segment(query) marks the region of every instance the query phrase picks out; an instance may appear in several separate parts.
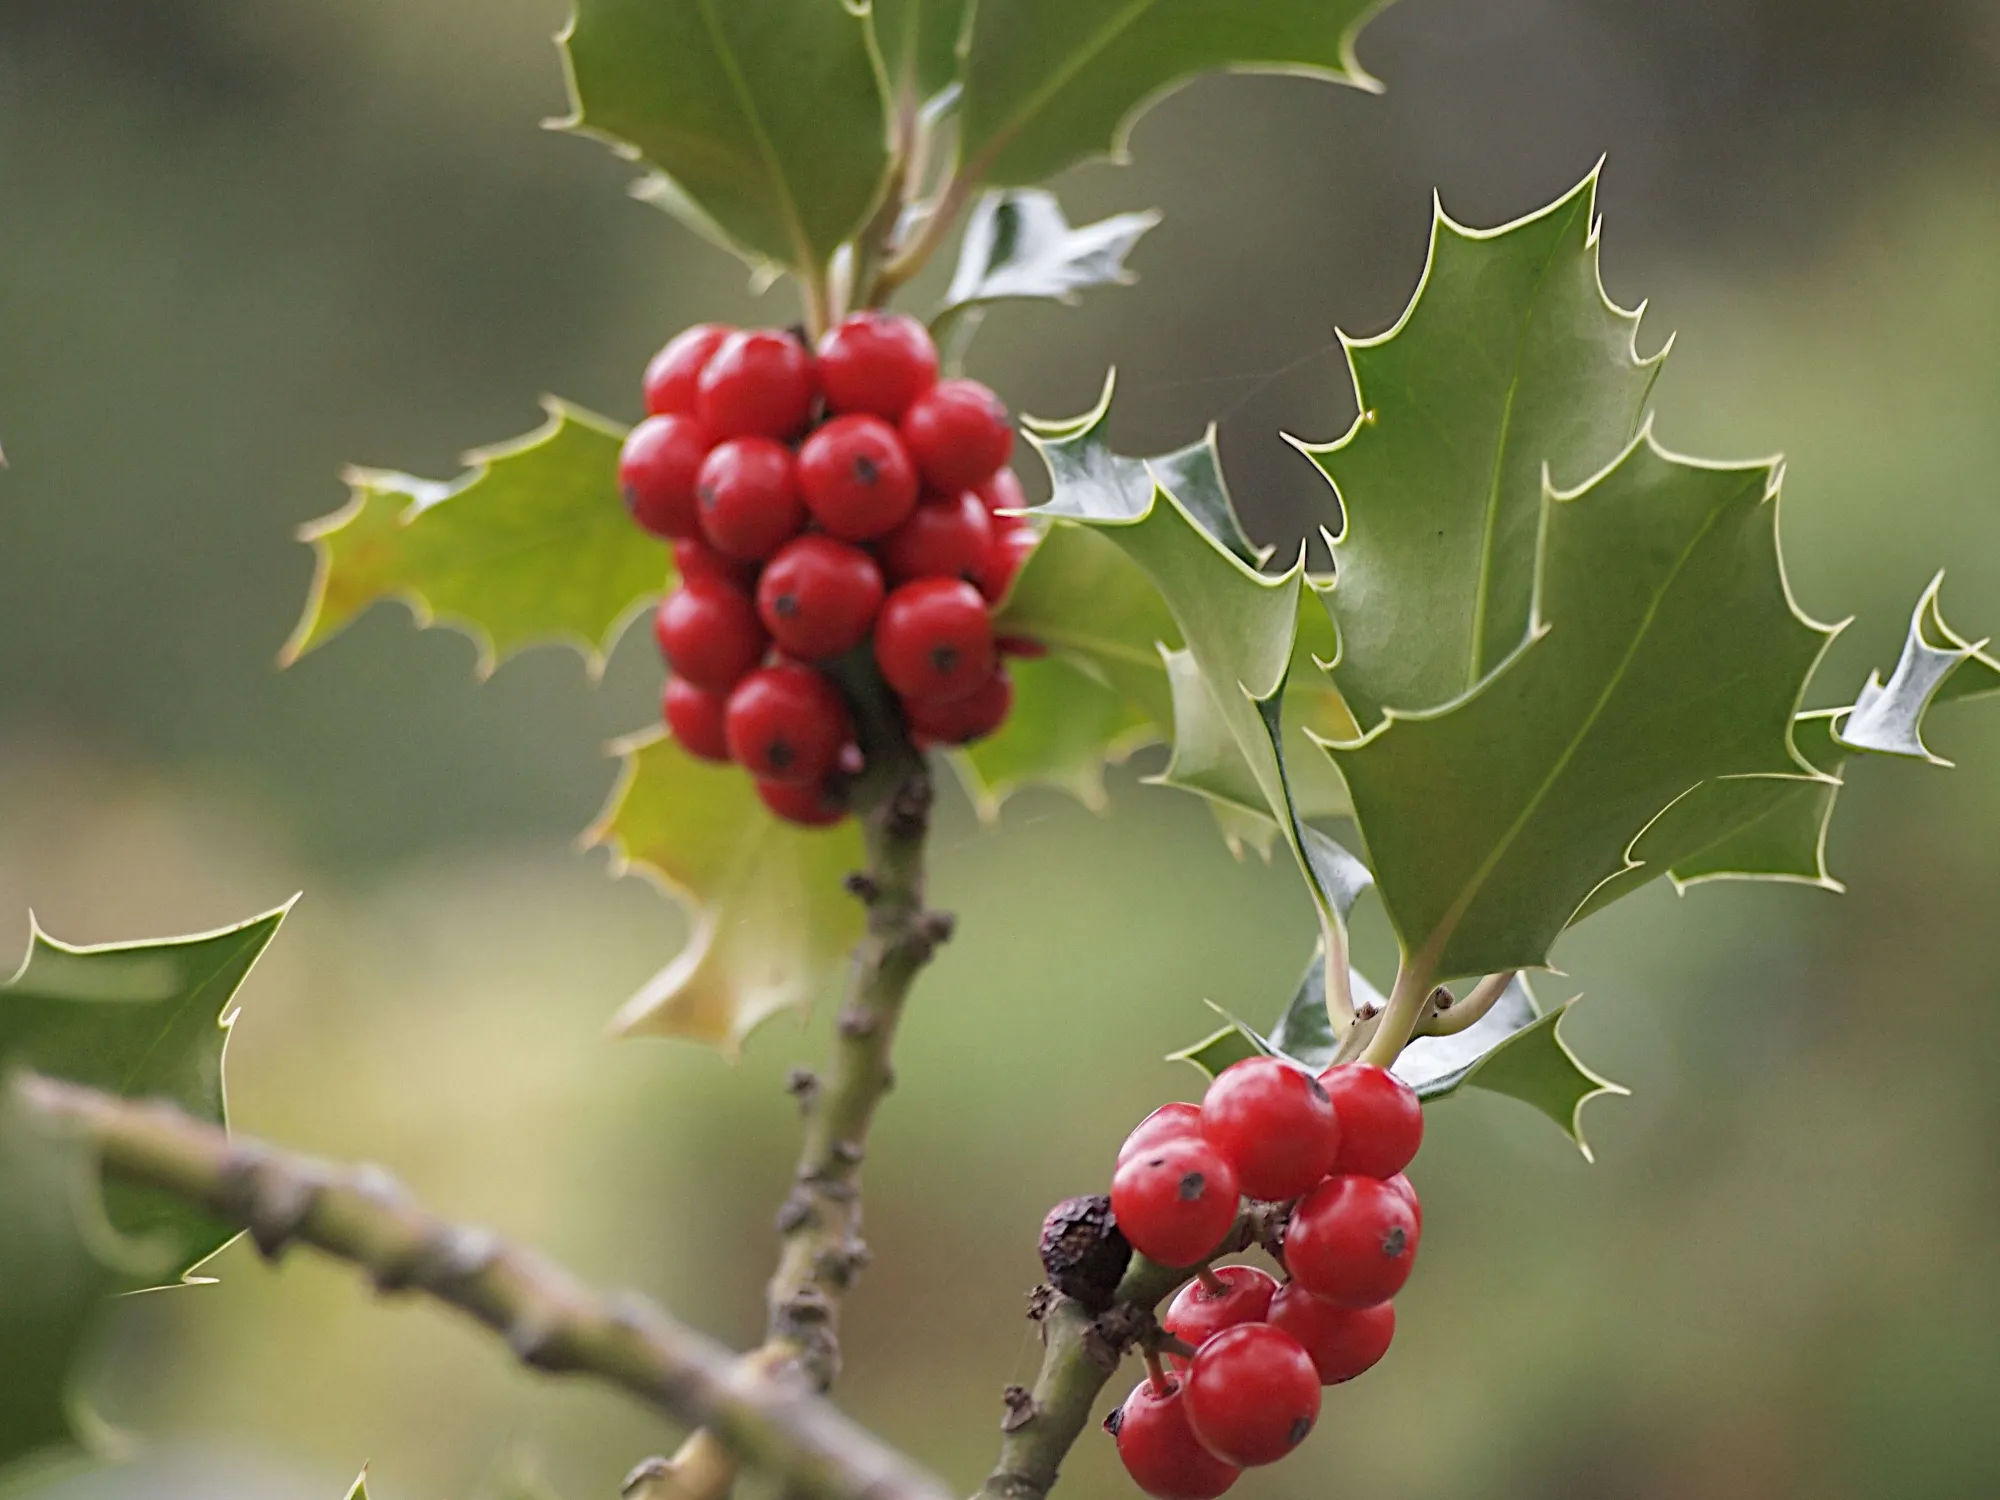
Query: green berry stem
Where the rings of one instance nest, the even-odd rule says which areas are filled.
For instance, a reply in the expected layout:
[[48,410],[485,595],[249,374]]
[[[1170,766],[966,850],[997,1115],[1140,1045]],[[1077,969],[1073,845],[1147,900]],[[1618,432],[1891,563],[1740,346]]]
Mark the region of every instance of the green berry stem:
[[1430,999],[1433,986],[1434,965],[1428,954],[1403,957],[1387,1006],[1379,1018],[1372,1036],[1359,1060],[1385,1068],[1390,1067],[1412,1036]]
[[1442,997],[1449,992],[1434,991],[1432,1001],[1417,1029],[1417,1035],[1432,1036],[1453,1035],[1467,1030],[1485,1016],[1505,993],[1517,974],[1516,969],[1485,976],[1463,1000],[1447,1001]]

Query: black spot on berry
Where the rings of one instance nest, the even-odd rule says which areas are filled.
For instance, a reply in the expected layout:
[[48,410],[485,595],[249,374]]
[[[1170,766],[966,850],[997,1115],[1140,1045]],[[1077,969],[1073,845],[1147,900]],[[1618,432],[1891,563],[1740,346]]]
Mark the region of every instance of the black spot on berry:
[[939,645],[932,648],[929,658],[935,672],[942,677],[949,677],[955,672],[960,654],[955,646]]
[[1295,1419],[1288,1430],[1288,1441],[1294,1447],[1304,1440],[1310,1433],[1314,1425],[1314,1419],[1310,1416],[1302,1415]]
[[1105,1432],[1116,1437],[1121,1430],[1123,1419],[1123,1410],[1121,1406],[1112,1410],[1103,1420],[1102,1427]]
[[771,742],[767,748],[765,758],[771,768],[782,771],[791,766],[795,759],[795,751],[788,741],[778,739]]
[[1382,1246],[1385,1257],[1393,1259],[1401,1256],[1407,1248],[1408,1238],[1407,1232],[1400,1226],[1390,1228],[1383,1238]]
[[783,593],[776,596],[772,602],[773,611],[780,616],[788,618],[796,614],[800,610],[796,596],[789,593]]
[[713,483],[698,486],[697,497],[702,507],[706,509],[713,509],[718,499],[718,487]]
[[1178,1184],[1177,1195],[1181,1201],[1190,1202],[1199,1199],[1205,1191],[1205,1177],[1203,1173],[1196,1171],[1184,1175]]
[[879,467],[871,457],[865,454],[857,454],[853,460],[852,471],[857,482],[864,485],[873,485],[880,477]]

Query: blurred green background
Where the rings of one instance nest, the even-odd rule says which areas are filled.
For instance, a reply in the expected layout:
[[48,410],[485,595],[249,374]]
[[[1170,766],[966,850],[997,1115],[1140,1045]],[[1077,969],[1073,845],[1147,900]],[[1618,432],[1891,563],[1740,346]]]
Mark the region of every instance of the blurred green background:
[[[311,570],[292,528],[340,503],[344,461],[449,475],[460,450],[532,427],[542,389],[629,418],[647,352],[694,318],[792,319],[784,294],[753,301],[738,267],[622,193],[629,171],[596,146],[536,130],[561,105],[556,0],[8,0],[0,14],[0,728],[0,926],[90,941],[213,926],[307,893],[248,990],[231,1057],[237,1121],[317,1151],[389,1161],[440,1208],[540,1243],[597,1281],[640,1286],[724,1338],[750,1341],[795,1132],[779,1081],[819,1052],[819,1025],[773,1024],[735,1067],[688,1047],[607,1040],[609,1012],[680,940],[667,905],[571,846],[611,781],[603,740],[648,719],[658,668],[639,631],[595,690],[569,654],[537,652],[475,685],[471,645],[386,606],[286,675],[272,669]],[[1073,215],[1162,206],[1133,288],[994,318],[972,361],[1020,410],[1057,415],[1087,406],[1108,363],[1123,371],[1116,436],[1131,448],[1185,441],[1213,414],[1253,532],[1295,538],[1319,481],[1274,433],[1335,434],[1352,411],[1330,330],[1386,327],[1418,277],[1433,185],[1461,221],[1497,223],[1554,197],[1604,153],[1605,279],[1622,302],[1652,297],[1645,344],[1680,333],[1659,397],[1667,442],[1714,456],[1791,455],[1784,519],[1797,595],[1819,617],[1859,616],[1830,663],[1826,701],[1893,657],[1910,603],[1942,562],[1947,613],[1977,636],[2000,626],[2000,6],[1979,0],[1890,8],[1863,0],[1403,0],[1363,38],[1383,98],[1292,79],[1207,79],[1139,127],[1132,167],[1089,166],[1058,185]],[[1520,1105],[1478,1096],[1439,1107],[1419,1170],[1430,1230],[1394,1352],[1370,1378],[1340,1390],[1301,1456],[1242,1481],[1243,1496],[1946,1498],[2000,1493],[1996,908],[2000,906],[2000,714],[1971,705],[1934,736],[1965,768],[1858,767],[1831,845],[1849,896],[1783,886],[1652,890],[1578,931],[1560,953],[1587,1003],[1570,1035],[1635,1097],[1592,1105],[1595,1168]],[[1050,795],[1021,798],[994,832],[947,808],[934,880],[963,923],[914,1006],[868,1176],[873,1267],[853,1301],[843,1402],[968,1489],[991,1457],[1002,1384],[1030,1373],[1034,1226],[1050,1200],[1101,1186],[1122,1128],[1196,1080],[1158,1057],[1202,1030],[1204,996],[1256,1015],[1279,1005],[1312,928],[1291,872],[1229,860],[1198,805],[1124,773],[1102,820]],[[234,1249],[216,1287],[124,1303],[107,1325],[100,1405],[150,1443],[136,1468],[77,1479],[61,1495],[330,1500],[368,1459],[379,1500],[612,1494],[629,1464],[677,1437],[615,1396],[516,1375],[484,1337],[425,1307],[371,1302],[347,1275],[302,1259],[271,1274]],[[1066,1494],[1130,1493],[1095,1434],[1073,1457]]]

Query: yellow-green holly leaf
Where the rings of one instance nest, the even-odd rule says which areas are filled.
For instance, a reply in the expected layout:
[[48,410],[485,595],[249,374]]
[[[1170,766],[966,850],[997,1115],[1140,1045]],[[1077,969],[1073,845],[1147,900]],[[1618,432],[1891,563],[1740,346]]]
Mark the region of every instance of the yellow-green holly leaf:
[[[574,111],[563,127],[599,136],[663,171],[703,216],[752,257],[816,272],[861,224],[882,190],[889,160],[884,83],[865,4],[836,0],[575,0],[573,18],[562,36]],[[925,69],[936,68],[936,45],[919,47]]]
[[767,812],[741,768],[704,762],[686,753],[666,733],[652,730],[614,747],[625,761],[617,785],[586,842],[610,848],[616,871],[651,876],[689,914],[690,936],[678,956],[623,1007],[612,1024],[620,1034],[665,1036],[704,1042],[733,1055],[757,1024],[784,1010],[805,1008],[835,980],[863,929],[862,908],[844,892],[843,877],[863,864],[860,836],[852,820],[831,829],[810,830],[783,823]]
[[1106,806],[1103,772],[1106,761],[1117,761],[1157,737],[1157,727],[1130,701],[1070,657],[1053,655],[1040,659],[1019,659],[1008,665],[1016,693],[1008,720],[993,736],[951,754],[950,759],[983,822],[995,821],[1007,797],[1028,786],[1042,786],[1064,791],[1095,812]]
[[468,472],[449,484],[365,469],[350,471],[351,498],[343,508],[301,529],[318,556],[316,572],[303,615],[280,658],[286,665],[332,636],[379,599],[397,599],[408,606],[420,625],[442,624],[465,632],[478,645],[481,677],[518,651],[540,644],[567,644],[582,654],[593,674],[602,670],[605,654],[627,625],[672,583],[672,566],[666,547],[634,525],[618,493],[617,462],[624,429],[581,409],[550,401],[548,423],[522,439],[467,455]]

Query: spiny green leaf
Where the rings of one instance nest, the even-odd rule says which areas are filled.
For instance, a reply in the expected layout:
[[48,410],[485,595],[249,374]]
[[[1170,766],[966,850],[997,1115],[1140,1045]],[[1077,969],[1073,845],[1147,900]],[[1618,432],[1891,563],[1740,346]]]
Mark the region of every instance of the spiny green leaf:
[[1161,220],[1157,211],[1123,213],[1078,228],[1070,226],[1054,194],[1042,189],[1015,189],[986,193],[975,203],[964,232],[959,261],[938,316],[939,321],[966,307],[1007,299],[1032,298],[1074,303],[1082,290],[1096,286],[1130,284],[1135,278],[1123,262],[1139,239]]
[[367,1482],[367,1471],[365,1467],[356,1480],[344,1500],[368,1500]]
[[1378,87],[1354,57],[1354,42],[1362,26],[1383,0],[976,0],[970,29],[961,106],[961,154],[970,175],[1004,185],[1030,185],[1092,155],[1122,156],[1136,115],[1194,75],[1211,70],[1308,74],[1373,90]]
[[[1592,1154],[1581,1130],[1582,1107],[1596,1095],[1628,1093],[1582,1064],[1560,1034],[1560,1022],[1574,1001],[1543,1011],[1526,981],[1517,975],[1482,1019],[1458,1034],[1415,1038],[1400,1054],[1393,1069],[1426,1101],[1447,1097],[1465,1087],[1476,1087],[1525,1102],[1553,1120],[1589,1160]],[[1315,954],[1293,999],[1267,1037],[1224,1011],[1229,1024],[1172,1058],[1191,1062],[1211,1077],[1237,1060],[1260,1054],[1287,1057],[1316,1072],[1335,1062],[1339,1044],[1326,1010],[1323,956]],[[1356,970],[1351,979],[1358,1004],[1380,1006],[1382,995]]]
[[619,781],[586,843],[610,847],[617,873],[634,870],[652,877],[688,912],[692,933],[679,955],[624,1006],[612,1024],[620,1034],[665,1036],[705,1042],[733,1055],[757,1024],[782,1010],[807,1007],[844,966],[847,951],[863,932],[862,909],[843,889],[843,877],[863,863],[859,835],[852,821],[828,830],[808,830],[781,823],[765,809],[739,768],[696,760],[661,731],[650,731],[613,747],[625,760]]
[[964,27],[965,13],[970,0],[872,0],[872,24],[884,61],[892,100],[928,100],[956,81],[958,70],[957,47]]
[[1105,805],[1103,767],[1156,738],[1156,727],[1131,702],[1066,655],[1013,661],[1009,668],[1015,688],[1014,705],[1006,723],[994,736],[953,753],[950,758],[984,822],[994,821],[1007,797],[1028,786],[1044,786],[1067,792],[1090,809],[1101,811]]
[[1667,454],[1646,431],[1613,466],[1574,492],[1547,494],[1533,633],[1512,659],[1473,691],[1438,710],[1389,716],[1359,742],[1329,746],[1349,787],[1391,923],[1406,954],[1438,978],[1545,966],[1550,944],[1602,881],[1627,867],[1626,851],[1664,808],[1701,781],[1728,776],[1813,774],[1792,746],[1790,727],[1806,682],[1834,632],[1799,613],[1785,584],[1776,546],[1776,465],[1710,466]]
[[2000,663],[1984,651],[1985,642],[1972,642],[1957,634],[1943,619],[1937,600],[1944,574],[1938,574],[1922,595],[1913,615],[1903,652],[1887,683],[1872,673],[1850,711],[1835,726],[1834,740],[1843,748],[1925,760],[1942,766],[1951,764],[1929,750],[1922,740],[1923,719],[1932,704],[2000,692]]
[[580,651],[593,674],[602,671],[605,652],[634,617],[673,582],[671,560],[662,545],[633,525],[617,491],[617,463],[623,432],[616,424],[563,403],[549,402],[550,421],[521,440],[467,455],[468,473],[448,484],[363,469],[349,472],[352,497],[345,507],[301,529],[317,553],[317,570],[302,618],[280,657],[287,665],[335,634],[375,601],[391,597],[406,603],[421,625],[447,624],[470,635],[479,647],[481,677],[517,651],[539,644],[564,643]]
[[1345,342],[1360,415],[1346,434],[1325,446],[1300,445],[1336,486],[1346,517],[1333,548],[1340,585],[1326,597],[1342,640],[1334,678],[1364,726],[1388,709],[1415,711],[1439,706],[1473,687],[1521,645],[1528,635],[1545,472],[1571,486],[1608,465],[1634,438],[1666,351],[1641,361],[1633,346],[1640,314],[1613,306],[1599,281],[1594,172],[1554,205],[1494,231],[1467,230],[1436,207],[1428,263],[1403,319],[1378,338]]
[[821,268],[867,216],[881,191],[887,167],[887,126],[880,63],[872,47],[866,7],[837,0],[579,0],[562,38],[574,111],[563,127],[601,136],[664,171],[703,215],[750,255],[809,270]]
[[[287,905],[217,933],[147,942],[73,948],[48,936],[32,923],[30,946],[18,973],[0,992],[0,1064],[33,1069],[130,1098],[165,1098],[204,1121],[226,1124],[223,1066],[226,1041],[236,1014],[230,1003],[291,907]],[[119,1233],[172,1248],[176,1274],[187,1273],[231,1240],[236,1233],[165,1193],[107,1183],[104,1206]]]

